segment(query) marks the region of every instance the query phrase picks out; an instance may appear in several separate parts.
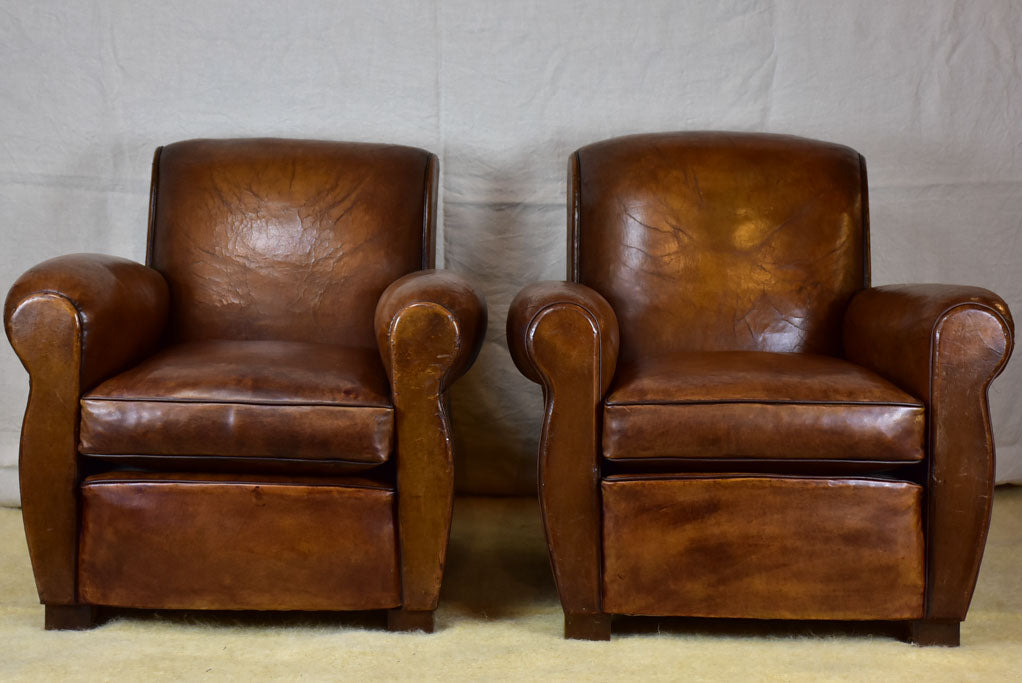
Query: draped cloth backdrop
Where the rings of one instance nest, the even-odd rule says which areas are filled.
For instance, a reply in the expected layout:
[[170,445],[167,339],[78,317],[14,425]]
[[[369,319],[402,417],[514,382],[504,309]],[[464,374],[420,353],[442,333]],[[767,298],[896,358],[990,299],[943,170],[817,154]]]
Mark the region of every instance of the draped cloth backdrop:
[[[565,277],[565,165],[570,151],[591,141],[634,132],[705,129],[783,132],[848,144],[864,154],[869,166],[874,283],[951,281],[993,288],[1022,316],[1022,6],[1010,0],[868,2],[774,0],[680,3],[669,0],[635,2],[422,0],[362,2],[355,0],[209,2],[205,0],[97,0],[76,2],[0,0],[0,290],[39,260],[67,252],[92,251],[143,259],[150,157],[156,145],[193,137],[274,136],[395,142],[423,147],[440,155],[442,236],[440,262],[477,282],[490,306],[490,331],[476,366],[454,389],[459,490],[483,493],[528,493],[534,490],[536,448],[541,422],[541,391],[516,372],[506,350],[503,328],[509,302],[517,289],[534,280]],[[0,344],[0,503],[17,503],[17,443],[29,381],[9,345]],[[990,393],[1001,481],[1022,481],[1022,360],[1016,358]]]

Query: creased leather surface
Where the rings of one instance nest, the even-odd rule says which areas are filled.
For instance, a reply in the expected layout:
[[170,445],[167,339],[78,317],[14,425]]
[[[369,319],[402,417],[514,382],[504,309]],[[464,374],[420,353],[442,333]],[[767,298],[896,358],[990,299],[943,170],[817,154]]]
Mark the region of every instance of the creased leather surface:
[[849,148],[792,137],[723,133],[678,133],[638,135],[595,143],[578,150],[579,190],[575,238],[578,268],[575,277],[607,298],[620,320],[622,358],[629,359],[672,351],[717,350],[800,351],[831,354],[840,350],[841,321],[847,300],[865,284],[866,253],[859,154]]
[[279,609],[336,610],[392,608],[400,603],[392,491],[359,486],[299,484],[280,478],[251,481],[199,480],[182,475],[175,481],[136,472],[134,478],[119,481],[108,477],[87,478],[83,486],[82,538],[80,564],[81,595],[88,603],[133,607],[187,609]]
[[924,563],[922,487],[907,482],[861,479],[734,476],[695,478],[616,478],[603,482],[605,526],[605,610],[612,613],[757,618],[833,619],[911,619],[923,616]]
[[352,347],[373,348],[373,313],[380,294],[394,279],[424,266],[428,239],[424,207],[428,178],[432,178],[431,155],[420,149],[385,145],[285,140],[254,139],[250,140],[194,140],[167,145],[158,156],[148,263],[166,276],[173,300],[171,330],[177,340],[218,339],[311,340]]
[[437,607],[450,530],[454,488],[452,427],[446,390],[469,367],[478,354],[487,317],[485,302],[466,281],[455,273],[427,270],[402,277],[391,284],[380,298],[375,315],[375,329],[381,355],[390,380],[394,407],[397,450],[398,520],[403,610],[429,611]]
[[603,454],[610,459],[675,458],[714,458],[906,461],[921,461],[925,452],[925,411],[922,403],[871,371],[838,358],[817,355],[762,352],[695,352],[670,354],[620,363],[613,387],[606,398],[603,426]]
[[141,455],[291,458],[371,464],[386,462],[392,449],[393,415],[386,378],[376,351],[297,342],[211,341],[174,345],[83,395],[80,452],[95,455]]

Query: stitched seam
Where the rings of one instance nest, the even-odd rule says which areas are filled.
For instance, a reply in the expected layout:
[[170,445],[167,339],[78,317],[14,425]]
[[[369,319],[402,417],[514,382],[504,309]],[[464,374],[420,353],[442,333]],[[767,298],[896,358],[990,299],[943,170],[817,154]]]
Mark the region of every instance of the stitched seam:
[[318,407],[341,408],[363,408],[393,410],[393,406],[384,404],[365,404],[322,402],[305,402],[226,400],[194,398],[173,398],[116,396],[110,397],[84,396],[81,402],[116,402],[149,403],[228,405],[262,406],[269,407]]

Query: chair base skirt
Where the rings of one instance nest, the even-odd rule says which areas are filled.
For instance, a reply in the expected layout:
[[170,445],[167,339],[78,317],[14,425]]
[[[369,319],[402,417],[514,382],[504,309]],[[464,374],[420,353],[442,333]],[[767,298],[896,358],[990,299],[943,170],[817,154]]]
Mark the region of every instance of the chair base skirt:
[[79,598],[83,603],[128,608],[220,610],[306,610],[339,611],[389,609],[401,605],[400,575],[394,517],[395,495],[391,489],[275,480],[265,475],[255,479],[217,475],[178,475],[126,472],[87,478],[82,487],[82,519],[79,552]]
[[823,620],[907,620],[923,618],[924,558],[921,487],[911,482],[862,478],[694,475],[690,476],[619,475],[603,481],[603,612],[628,615]]

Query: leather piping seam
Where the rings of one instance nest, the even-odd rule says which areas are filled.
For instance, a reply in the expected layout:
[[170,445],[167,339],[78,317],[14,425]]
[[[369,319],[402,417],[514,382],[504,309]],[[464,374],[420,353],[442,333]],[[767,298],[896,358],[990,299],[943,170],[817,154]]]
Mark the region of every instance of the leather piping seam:
[[737,473],[733,474],[725,473],[718,474],[712,473],[694,474],[690,476],[669,474],[648,476],[624,475],[614,475],[602,478],[601,483],[648,481],[699,481],[725,479],[730,480],[741,480],[764,481],[776,479],[791,480],[806,480],[816,482],[835,482],[844,483],[867,482],[898,486],[904,486],[922,489],[921,485],[911,481],[878,477],[860,476],[838,476],[816,475],[782,474],[765,473],[761,475],[745,473]]
[[869,288],[871,284],[871,267],[869,209],[868,190],[868,179],[864,155],[858,153],[859,161],[860,185],[860,207],[861,225],[863,246],[862,263],[863,288]]
[[[576,302],[568,301],[553,301],[547,303],[534,314],[526,327],[526,350],[538,374],[543,379],[544,401],[547,404],[544,409],[544,421],[540,440],[541,450],[546,442],[552,410],[548,397],[553,394],[552,382],[533,360],[535,356],[533,343],[534,335],[541,315],[557,307],[569,307],[578,309],[586,318],[596,333],[598,358],[593,389],[598,404],[601,399],[602,371],[603,354],[602,349],[602,330],[596,318],[588,308]],[[594,430],[594,439],[596,448],[594,469],[598,512],[596,541],[599,559],[597,566],[597,608],[602,614],[603,604],[603,517],[602,503],[599,499],[600,487],[599,462],[602,454],[601,431],[598,427]],[[540,507],[544,530],[549,529],[545,506],[540,495]],[[561,595],[560,578],[557,572],[552,571],[559,597]],[[538,483],[542,489],[543,484],[541,476]],[[542,467],[542,456],[538,461],[538,465]]]
[[847,407],[855,406],[872,407],[896,407],[913,408],[925,410],[925,405],[921,403],[848,401],[785,400],[753,399],[688,400],[680,399],[678,400],[648,401],[605,401],[605,407],[624,406],[650,406],[673,405],[721,405],[738,404],[751,405],[801,405]]
[[98,481],[84,482],[81,487],[86,488],[110,485],[158,485],[165,484],[205,486],[216,485],[285,486],[295,487],[346,488],[377,490],[393,494],[395,490],[384,485],[374,486],[367,484],[343,484],[324,482],[279,482],[247,481],[243,479],[219,480],[169,479],[163,479],[143,480],[136,478],[125,477],[120,479],[106,479]]
[[[435,232],[436,212],[432,207],[431,198],[436,196],[437,190],[433,183],[431,170],[436,162],[436,156],[431,153],[427,153],[424,181],[423,196],[423,216],[421,254],[421,269],[427,269],[433,267],[436,263],[430,263],[431,256],[435,255],[435,240],[433,251],[429,248],[431,239]],[[429,220],[432,215],[433,221]]]
[[[402,314],[409,309],[418,306],[434,306],[442,310],[454,327],[455,342],[454,349],[454,359],[445,370],[440,379],[438,387],[446,386],[450,372],[455,366],[462,350],[462,341],[461,326],[456,315],[450,309],[439,302],[435,301],[417,299],[406,304],[394,315],[388,327],[387,342],[391,357],[391,368],[395,367],[391,341],[394,329]],[[437,393],[438,398],[444,393],[442,388]],[[390,390],[393,392],[393,385]]]
[[365,461],[349,460],[337,458],[284,458],[273,456],[233,456],[198,454],[149,454],[127,453],[118,454],[108,453],[88,453],[80,450],[81,456],[110,459],[137,459],[156,460],[177,459],[235,461],[254,463],[261,463],[268,462],[285,464],[289,463],[310,464],[334,464],[373,467],[384,464],[388,461],[386,457],[382,460]]
[[[992,314],[1000,323],[1007,342],[1005,352],[997,366],[983,382],[985,395],[991,381],[1000,374],[1009,359],[1013,345],[1013,336],[1007,322],[997,309],[985,303],[972,301],[955,303],[947,307],[934,319],[929,336],[929,398],[927,422],[927,480],[925,509],[927,514],[924,531],[924,615],[930,615],[932,600],[932,588],[930,578],[931,563],[930,558],[930,544],[933,497],[931,487],[933,483],[934,451],[936,441],[935,422],[932,418],[936,372],[938,364],[940,331],[949,315],[958,308],[984,311]],[[978,576],[973,579],[973,589]],[[989,526],[989,512],[986,519]],[[989,414],[987,416],[989,426]]]
[[170,398],[118,396],[110,397],[103,397],[86,395],[81,398],[82,402],[143,403],[159,403],[207,405],[243,405],[273,407],[277,408],[288,407],[366,408],[393,410],[392,405],[374,403],[370,404],[337,403],[324,401],[320,402],[313,401],[299,402],[240,400],[228,400],[192,398]]
[[609,456],[603,455],[605,460],[616,463],[653,464],[696,463],[712,464],[716,463],[762,465],[837,465],[864,466],[887,466],[908,467],[922,461],[923,457],[913,460],[853,460],[845,458],[756,458],[743,456],[739,457],[720,456],[711,458],[703,457],[669,456],[634,457]]
[[573,177],[569,178],[570,183],[571,199],[569,203],[569,236],[572,251],[571,258],[568,265],[569,269],[569,279],[577,283],[581,282],[580,263],[581,219],[581,161],[579,151],[573,153]]
[[152,167],[149,210],[147,232],[146,259],[145,265],[149,266],[152,263],[153,257],[157,207],[159,175],[159,166],[164,146],[158,146],[155,152]]

